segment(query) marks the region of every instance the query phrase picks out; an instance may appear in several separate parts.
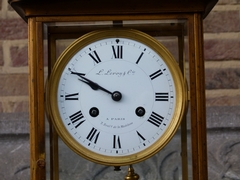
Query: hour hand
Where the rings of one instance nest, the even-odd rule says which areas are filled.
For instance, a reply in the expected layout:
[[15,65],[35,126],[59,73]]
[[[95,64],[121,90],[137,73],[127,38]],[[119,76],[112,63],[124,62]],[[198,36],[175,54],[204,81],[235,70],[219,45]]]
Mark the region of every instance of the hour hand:
[[[79,80],[89,85],[93,90],[97,90],[99,89],[110,94],[111,94],[112,99],[115,101],[120,101],[122,97],[122,94],[118,91],[114,91],[113,93],[109,91],[101,86],[100,87],[97,83],[90,81],[92,80],[86,80],[87,78],[84,77],[84,78],[82,79],[78,78],[80,79]],[[84,81],[83,79],[84,79],[85,79]]]
[[82,79],[79,78],[79,80],[87,84],[94,90],[98,90],[99,89],[104,91],[105,92],[110,93],[108,94],[113,94],[113,93],[106,89],[94,82],[87,78],[83,76],[80,76]]
[[70,68],[68,69],[71,73],[72,74],[76,75],[80,77],[79,80],[89,85],[93,90],[97,90],[100,89],[105,91],[106,92],[110,94],[112,94],[111,92],[103,88],[101,89],[101,86],[100,86],[96,83],[85,77],[84,78],[84,74],[82,73],[72,71]]
[[85,75],[82,73],[75,72],[71,71],[70,67],[69,70],[72,73],[70,74],[78,75],[80,77],[79,80],[85,83],[90,86],[93,90],[101,90],[109,94],[111,94],[113,100],[116,101],[120,101],[122,97],[121,93],[118,91],[111,92],[108,90],[99,85],[91,80],[83,76]]
[[[85,83],[90,86],[93,90],[98,90],[99,89],[99,85],[89,80],[88,81],[85,79],[86,80],[78,78],[78,80],[79,80]],[[111,92],[107,91],[107,92],[111,94]]]

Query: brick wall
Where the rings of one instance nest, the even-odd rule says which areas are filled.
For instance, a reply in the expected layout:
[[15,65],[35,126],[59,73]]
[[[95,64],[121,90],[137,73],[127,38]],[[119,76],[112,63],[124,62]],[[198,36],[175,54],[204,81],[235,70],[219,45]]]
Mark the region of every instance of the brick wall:
[[240,168],[239,164],[240,160],[239,152],[240,148],[240,135],[239,131],[240,123],[240,45],[240,0],[220,0],[209,15],[204,21],[204,27],[205,57],[206,61],[205,65],[206,69],[206,95],[207,99],[206,103],[207,107],[208,143],[208,160],[209,180],[217,180],[221,179],[228,180],[240,179]]
[[[207,111],[208,136],[209,152],[209,175],[211,180],[218,179],[240,179],[240,169],[239,165],[240,157],[238,151],[240,147],[235,145],[240,143],[238,130],[240,126],[240,48],[240,0],[220,0],[217,5],[204,21],[204,47],[205,51]],[[5,147],[0,149],[0,179],[25,179],[29,179],[29,168],[28,109],[28,71],[27,48],[27,25],[8,4],[6,0],[0,0],[0,147]],[[234,159],[239,162],[229,162]]]
[[1,6],[0,13],[0,83],[0,113],[11,113],[28,112],[28,89],[27,85],[28,77],[28,72],[27,61],[28,63],[27,54],[27,25],[11,8],[8,4],[6,0],[0,1]]
[[206,84],[207,106],[240,106],[240,39],[240,0],[220,0],[218,4],[204,21],[205,58],[206,60]]

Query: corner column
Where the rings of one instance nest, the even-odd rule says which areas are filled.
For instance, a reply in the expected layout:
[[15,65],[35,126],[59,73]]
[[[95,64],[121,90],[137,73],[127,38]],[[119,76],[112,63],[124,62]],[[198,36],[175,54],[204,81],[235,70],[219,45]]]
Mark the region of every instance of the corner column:
[[28,46],[28,53],[29,75],[29,102],[30,134],[30,164],[31,180],[46,180],[46,174],[45,151],[45,132],[44,109],[44,69],[43,46],[43,27],[42,22],[36,22],[36,17],[30,17],[28,20],[28,33],[29,37]]
[[193,179],[196,180],[208,180],[207,152],[207,148],[206,127],[206,117],[205,82],[205,73],[204,60],[203,43],[204,45],[203,38],[203,16],[199,13],[194,13],[189,20],[189,62],[190,86],[190,100],[191,122],[192,149],[192,157]]

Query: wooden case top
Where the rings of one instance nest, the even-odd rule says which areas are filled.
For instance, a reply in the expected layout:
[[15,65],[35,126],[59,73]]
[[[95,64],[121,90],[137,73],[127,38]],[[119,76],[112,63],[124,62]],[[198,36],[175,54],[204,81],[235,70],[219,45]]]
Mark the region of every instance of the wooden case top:
[[8,0],[9,3],[18,14],[27,22],[28,17],[35,16],[64,16],[99,15],[145,15],[149,14],[170,13],[192,13],[197,12],[203,14],[203,17],[206,17],[207,15],[215,5],[218,0],[123,0],[119,1],[109,0]]

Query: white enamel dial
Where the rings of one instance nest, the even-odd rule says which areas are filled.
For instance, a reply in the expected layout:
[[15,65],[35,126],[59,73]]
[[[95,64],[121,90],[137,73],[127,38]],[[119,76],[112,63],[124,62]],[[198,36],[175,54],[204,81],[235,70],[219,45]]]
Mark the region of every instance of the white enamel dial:
[[[158,52],[148,45],[134,38],[121,36],[111,37],[106,36],[90,42],[77,50],[64,63],[60,71],[56,87],[56,96],[58,115],[58,119],[64,127],[58,128],[58,131],[64,130],[63,136],[67,135],[70,139],[74,141],[74,150],[94,161],[105,163],[104,157],[109,158],[105,161],[111,161],[111,158],[129,157],[126,163],[138,158],[135,154],[146,157],[140,153],[151,149],[151,153],[156,153],[158,146],[155,144],[162,138],[160,146],[166,145],[166,137],[173,134],[163,136],[170,131],[172,124],[171,124],[176,115],[176,108],[178,97],[175,76],[169,65]],[[176,119],[173,128],[176,132],[178,122]],[[91,154],[89,155],[84,154],[85,150]],[[97,157],[88,157],[92,154]]]

